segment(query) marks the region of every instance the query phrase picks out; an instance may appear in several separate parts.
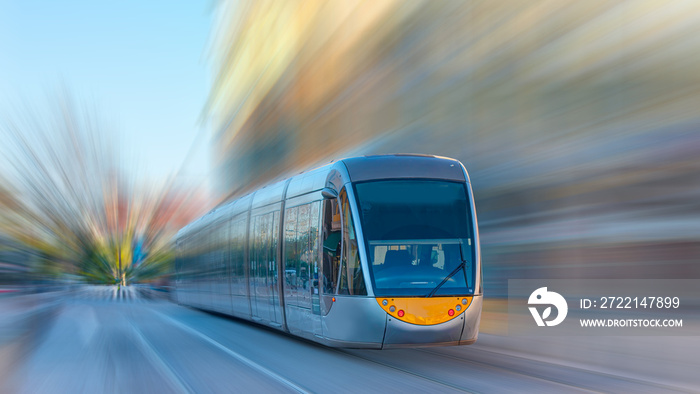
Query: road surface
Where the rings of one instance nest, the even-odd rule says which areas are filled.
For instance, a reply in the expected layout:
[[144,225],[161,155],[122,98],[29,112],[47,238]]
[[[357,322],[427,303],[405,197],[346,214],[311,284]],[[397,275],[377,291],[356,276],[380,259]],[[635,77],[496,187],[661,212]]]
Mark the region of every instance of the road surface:
[[[12,334],[7,328],[2,333],[5,340],[0,356],[2,372],[0,392],[39,393],[136,393],[171,392],[175,393],[244,392],[534,392],[655,392],[694,391],[697,377],[673,380],[673,373],[665,380],[654,376],[600,369],[606,360],[584,364],[546,358],[546,352],[528,355],[523,349],[512,349],[513,338],[482,333],[476,346],[383,350],[346,350],[332,349],[235,319],[180,306],[133,287],[123,288],[90,286],[45,296],[27,325],[31,330],[8,340]],[[676,371],[678,376],[692,375],[680,367]],[[623,356],[621,360],[636,363],[641,361]],[[616,355],[603,352],[608,358]]]

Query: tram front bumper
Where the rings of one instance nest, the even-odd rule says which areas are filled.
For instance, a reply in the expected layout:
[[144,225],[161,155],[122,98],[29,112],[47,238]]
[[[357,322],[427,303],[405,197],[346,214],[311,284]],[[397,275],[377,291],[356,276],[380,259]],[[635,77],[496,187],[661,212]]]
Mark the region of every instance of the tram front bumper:
[[383,343],[383,348],[405,347],[428,346],[441,346],[458,345],[460,340],[464,325],[464,318],[461,316],[444,323],[433,325],[417,325],[401,321],[391,317],[387,318],[387,323],[385,335]]

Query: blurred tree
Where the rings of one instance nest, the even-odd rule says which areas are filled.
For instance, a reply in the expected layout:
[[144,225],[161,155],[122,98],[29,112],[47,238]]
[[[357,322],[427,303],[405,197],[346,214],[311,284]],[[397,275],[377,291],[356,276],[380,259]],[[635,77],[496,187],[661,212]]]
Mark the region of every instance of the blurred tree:
[[[45,278],[55,278],[67,273],[79,275],[87,282],[110,284],[150,279],[168,273],[172,262],[172,236],[178,228],[206,207],[196,190],[175,186],[174,177],[162,182],[146,182],[150,187],[136,188],[136,181],[119,159],[118,145],[108,139],[110,128],[98,121],[95,111],[76,105],[67,93],[50,102],[48,109],[26,107],[0,126],[4,143],[0,148],[0,168],[5,169],[0,176],[0,231],[35,253],[31,271]],[[139,240],[141,259],[137,267],[132,267],[132,249],[135,239]],[[193,195],[198,197],[197,204],[191,204]]]

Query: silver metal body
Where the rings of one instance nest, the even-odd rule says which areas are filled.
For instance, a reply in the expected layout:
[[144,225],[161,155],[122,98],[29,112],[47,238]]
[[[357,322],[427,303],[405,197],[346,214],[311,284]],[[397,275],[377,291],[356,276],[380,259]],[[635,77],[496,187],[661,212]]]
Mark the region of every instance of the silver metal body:
[[[461,163],[453,159],[413,155],[389,155],[355,158],[342,160],[273,184],[219,207],[180,230],[177,236],[177,247],[175,295],[180,304],[227,314],[271,327],[330,346],[369,348],[384,348],[408,346],[458,345],[473,343],[477,339],[482,304],[481,277],[481,260],[474,202],[468,175]],[[322,189],[327,188],[339,193],[345,186],[357,237],[363,239],[362,227],[352,183],[377,179],[403,179],[442,179],[466,183],[473,222],[476,261],[475,292],[471,304],[460,316],[442,324],[430,325],[414,325],[391,317],[379,306],[371,285],[369,264],[364,242],[358,242],[359,256],[367,289],[367,295],[342,295],[324,290],[319,284],[319,252],[314,255],[307,254],[303,271],[288,269],[287,257],[291,239],[302,230],[319,248],[323,201]],[[293,214],[311,218],[308,226],[295,225]]]

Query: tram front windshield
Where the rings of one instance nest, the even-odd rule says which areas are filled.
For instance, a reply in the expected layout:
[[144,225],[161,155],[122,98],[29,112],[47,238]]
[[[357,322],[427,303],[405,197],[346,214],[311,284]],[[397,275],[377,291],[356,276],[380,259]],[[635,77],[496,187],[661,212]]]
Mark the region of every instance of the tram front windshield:
[[427,296],[465,260],[465,266],[449,278],[433,295],[438,296],[473,294],[474,268],[473,238],[471,233],[470,212],[465,183],[429,180],[391,180],[359,183],[355,185],[362,221],[363,231],[370,263],[374,291],[377,296]]

